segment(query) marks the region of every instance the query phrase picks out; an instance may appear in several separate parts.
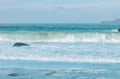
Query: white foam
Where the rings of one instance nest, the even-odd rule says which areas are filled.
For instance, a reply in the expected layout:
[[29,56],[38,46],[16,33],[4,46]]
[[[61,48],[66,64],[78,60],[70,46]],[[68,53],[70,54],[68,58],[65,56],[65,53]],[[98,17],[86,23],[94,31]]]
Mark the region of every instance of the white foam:
[[118,32],[118,29],[113,29],[112,32]]
[[88,62],[95,63],[93,62],[106,63],[120,63],[119,59],[109,58],[101,58],[87,57],[80,58],[74,57],[70,57],[62,55],[64,56],[60,57],[62,56],[51,57],[53,56],[43,57],[45,56],[41,57],[37,56],[31,56],[33,55],[29,56],[23,57],[25,56],[21,57],[14,57],[16,56],[12,57],[8,56],[10,57],[6,56],[4,56],[0,57],[0,60],[33,60],[47,62],[51,61],[58,62]]
[[49,34],[49,33],[47,34],[29,34],[23,35],[25,34],[12,34],[8,35],[10,34],[5,35],[7,34],[0,35],[0,41],[5,41],[20,42],[18,41],[22,42],[20,41],[25,42],[61,42],[65,43],[63,42],[69,42],[67,43],[72,42],[93,42],[108,43],[120,43],[120,34],[113,33],[109,34],[101,33],[75,33],[71,34],[61,33],[56,33],[56,35],[54,35],[54,33]]

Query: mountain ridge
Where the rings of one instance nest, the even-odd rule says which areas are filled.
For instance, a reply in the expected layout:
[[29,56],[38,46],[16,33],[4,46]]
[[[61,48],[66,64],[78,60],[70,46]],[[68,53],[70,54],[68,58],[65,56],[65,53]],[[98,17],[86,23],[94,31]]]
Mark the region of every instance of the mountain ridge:
[[120,24],[120,18],[110,21],[103,21],[100,23],[105,24]]

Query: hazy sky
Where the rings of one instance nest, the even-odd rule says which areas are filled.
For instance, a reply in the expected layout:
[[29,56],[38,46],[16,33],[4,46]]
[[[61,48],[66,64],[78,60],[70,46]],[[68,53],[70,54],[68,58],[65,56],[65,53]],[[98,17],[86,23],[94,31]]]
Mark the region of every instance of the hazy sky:
[[91,23],[103,21],[108,20],[113,20],[119,18],[120,18],[120,0],[0,0],[0,23],[77,23]]

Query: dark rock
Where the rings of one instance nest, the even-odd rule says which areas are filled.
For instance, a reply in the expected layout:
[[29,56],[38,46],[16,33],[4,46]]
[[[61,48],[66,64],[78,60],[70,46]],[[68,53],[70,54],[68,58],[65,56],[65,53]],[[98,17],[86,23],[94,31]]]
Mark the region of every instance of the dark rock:
[[120,32],[120,28],[119,27],[118,32]]
[[12,74],[8,74],[8,76],[18,76],[18,74],[16,73],[10,73]]
[[19,43],[15,43],[13,46],[13,47],[17,47],[26,46],[31,46],[28,44],[23,43],[17,42]]

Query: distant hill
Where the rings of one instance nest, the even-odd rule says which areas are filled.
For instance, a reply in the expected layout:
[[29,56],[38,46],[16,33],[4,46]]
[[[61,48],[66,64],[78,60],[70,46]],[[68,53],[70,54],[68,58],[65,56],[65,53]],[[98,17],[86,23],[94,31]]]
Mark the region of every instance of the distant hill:
[[120,24],[120,19],[116,19],[112,21],[104,21],[100,23],[104,24]]

